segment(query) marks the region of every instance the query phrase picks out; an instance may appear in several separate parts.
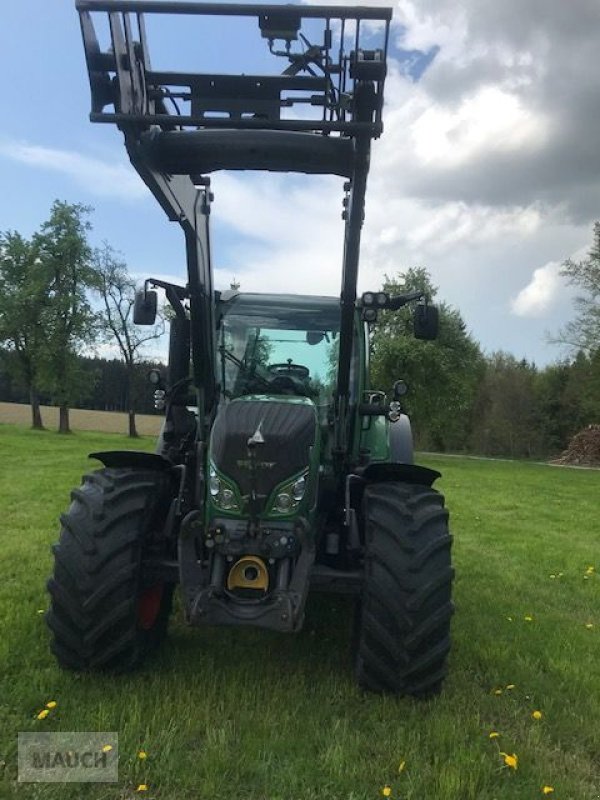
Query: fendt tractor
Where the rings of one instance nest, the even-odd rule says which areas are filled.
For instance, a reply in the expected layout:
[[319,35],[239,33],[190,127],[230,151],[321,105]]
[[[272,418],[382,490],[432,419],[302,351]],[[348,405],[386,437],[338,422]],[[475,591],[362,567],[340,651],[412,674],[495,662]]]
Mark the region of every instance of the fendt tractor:
[[[436,337],[439,315],[423,293],[368,291],[357,297],[359,249],[371,144],[382,132],[382,109],[391,8],[362,7],[77,0],[91,91],[91,121],[118,125],[130,160],[171,221],[183,229],[188,269],[185,286],[150,278],[136,296],[134,321],[142,326],[154,323],[159,287],[172,307],[168,369],[149,374],[157,406],[164,408],[164,423],[155,452],[121,451],[92,453],[104,466],[86,476],[63,520],[50,584],[52,649],[62,668],[123,671],[139,664],[165,640],[174,589],[179,583],[184,617],[191,626],[256,626],[282,632],[299,632],[309,591],[356,596],[352,663],[359,686],[376,691],[426,697],[441,690],[450,646],[452,567],[448,516],[442,495],[431,487],[440,473],[414,463],[410,422],[402,410],[403,380],[381,390],[370,386],[369,337],[380,312],[390,313],[410,304],[416,338]],[[214,290],[210,248],[211,172],[245,170],[339,176],[343,181],[344,248],[339,297]],[[227,24],[266,45],[257,62],[284,64],[272,74],[251,74],[239,68],[248,48],[236,46],[234,74],[158,70],[151,67],[147,31],[173,23],[164,15],[185,15],[187,36],[200,63],[225,47]],[[198,37],[188,35],[193,23],[200,27]],[[322,270],[331,268],[324,253]]]

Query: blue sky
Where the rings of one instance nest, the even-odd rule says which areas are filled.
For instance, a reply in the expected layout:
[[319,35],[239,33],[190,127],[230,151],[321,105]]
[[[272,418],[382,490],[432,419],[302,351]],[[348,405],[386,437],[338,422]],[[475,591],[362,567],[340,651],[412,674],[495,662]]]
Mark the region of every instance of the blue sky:
[[[382,139],[374,145],[363,246],[361,289],[376,288],[387,273],[418,264],[429,268],[443,298],[459,308],[471,330],[487,350],[503,348],[543,363],[561,354],[544,337],[569,318],[572,293],[557,273],[562,259],[585,254],[600,204],[597,116],[588,110],[600,108],[600,80],[589,68],[591,55],[600,51],[600,8],[596,2],[574,0],[567,18],[561,0],[547,0],[537,17],[515,0],[499,5],[489,0],[408,0],[396,6]],[[4,116],[0,139],[0,230],[16,229],[29,236],[47,216],[54,198],[93,205],[93,243],[107,239],[125,258],[134,274],[166,275],[185,281],[183,243],[178,226],[169,222],[128,164],[120,133],[112,126],[89,123],[89,90],[77,15],[71,0],[23,0],[3,6],[0,40]],[[224,287],[235,274],[244,289],[336,294],[340,278],[342,231],[340,219],[341,181],[336,179],[218,173],[213,179],[216,198],[212,220],[217,283]],[[148,29],[154,67],[219,70],[262,70],[269,62],[266,47],[256,31],[253,52],[248,51],[240,22],[233,27],[220,19],[203,31],[163,17]]]

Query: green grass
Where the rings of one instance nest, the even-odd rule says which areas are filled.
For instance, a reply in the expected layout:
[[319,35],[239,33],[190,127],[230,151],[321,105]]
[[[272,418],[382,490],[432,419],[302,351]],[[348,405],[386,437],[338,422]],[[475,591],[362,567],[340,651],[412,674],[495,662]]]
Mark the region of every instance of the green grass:
[[[378,798],[387,782],[397,800],[523,800],[540,797],[542,784],[553,785],[557,800],[591,800],[600,794],[600,576],[583,577],[588,565],[598,566],[600,473],[530,464],[427,457],[427,464],[445,473],[438,486],[446,495],[455,537],[456,601],[450,674],[440,699],[423,702],[362,694],[354,685],[349,654],[352,605],[346,600],[315,596],[309,604],[305,629],[297,637],[246,629],[190,629],[174,617],[167,648],[139,673],[121,678],[60,672],[48,650],[48,635],[40,609],[47,607],[45,580],[51,570],[50,543],[57,538],[59,513],[69,504],[68,492],[92,464],[85,456],[90,450],[132,446],[125,437],[89,433],[67,436],[0,426],[2,575],[0,586],[1,639],[0,644],[2,766],[4,775],[0,796],[22,798],[124,798],[276,800]],[[113,730],[119,732],[119,785],[16,784],[16,731],[49,730]],[[503,767],[498,749],[519,755],[518,771]],[[34,720],[34,714],[50,699],[59,704],[45,721]],[[149,753],[143,765],[135,755],[141,746]],[[141,781],[150,785],[145,796],[134,791]],[[534,708],[544,712],[541,722],[531,719]],[[498,741],[488,739],[491,730],[502,733]],[[404,759],[407,768],[399,776],[398,765]],[[136,445],[150,450],[150,439]]]

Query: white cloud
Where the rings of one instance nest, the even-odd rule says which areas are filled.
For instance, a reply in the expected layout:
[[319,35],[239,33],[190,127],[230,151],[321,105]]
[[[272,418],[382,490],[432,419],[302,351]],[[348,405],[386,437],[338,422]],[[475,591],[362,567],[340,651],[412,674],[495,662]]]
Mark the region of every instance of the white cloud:
[[73,151],[69,151],[32,144],[22,141],[0,140],[0,155],[28,166],[58,172],[66,175],[93,194],[106,197],[115,197],[128,200],[135,200],[148,196],[148,191],[133,169],[125,162],[109,163],[98,158]]
[[441,168],[458,166],[467,163],[482,153],[515,151],[540,147],[545,137],[544,122],[542,118],[524,107],[517,97],[496,87],[488,86],[480,89],[470,97],[466,98],[455,108],[448,108],[431,106],[415,119],[411,126],[414,154],[425,165],[431,164]]
[[550,262],[542,267],[535,269],[529,283],[511,301],[511,310],[513,314],[522,317],[542,317],[552,308],[558,298],[561,287],[561,279],[559,273],[561,265],[557,262]]

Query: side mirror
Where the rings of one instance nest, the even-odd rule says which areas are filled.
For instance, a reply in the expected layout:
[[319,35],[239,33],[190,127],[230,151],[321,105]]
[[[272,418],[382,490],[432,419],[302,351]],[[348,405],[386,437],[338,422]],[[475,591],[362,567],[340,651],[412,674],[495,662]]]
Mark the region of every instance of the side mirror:
[[416,339],[427,340],[436,340],[439,330],[439,312],[437,306],[427,305],[417,305],[415,308],[413,324],[414,335]]
[[134,324],[139,325],[151,325],[155,324],[157,311],[157,292],[152,290],[146,291],[136,291],[135,295],[133,319]]

